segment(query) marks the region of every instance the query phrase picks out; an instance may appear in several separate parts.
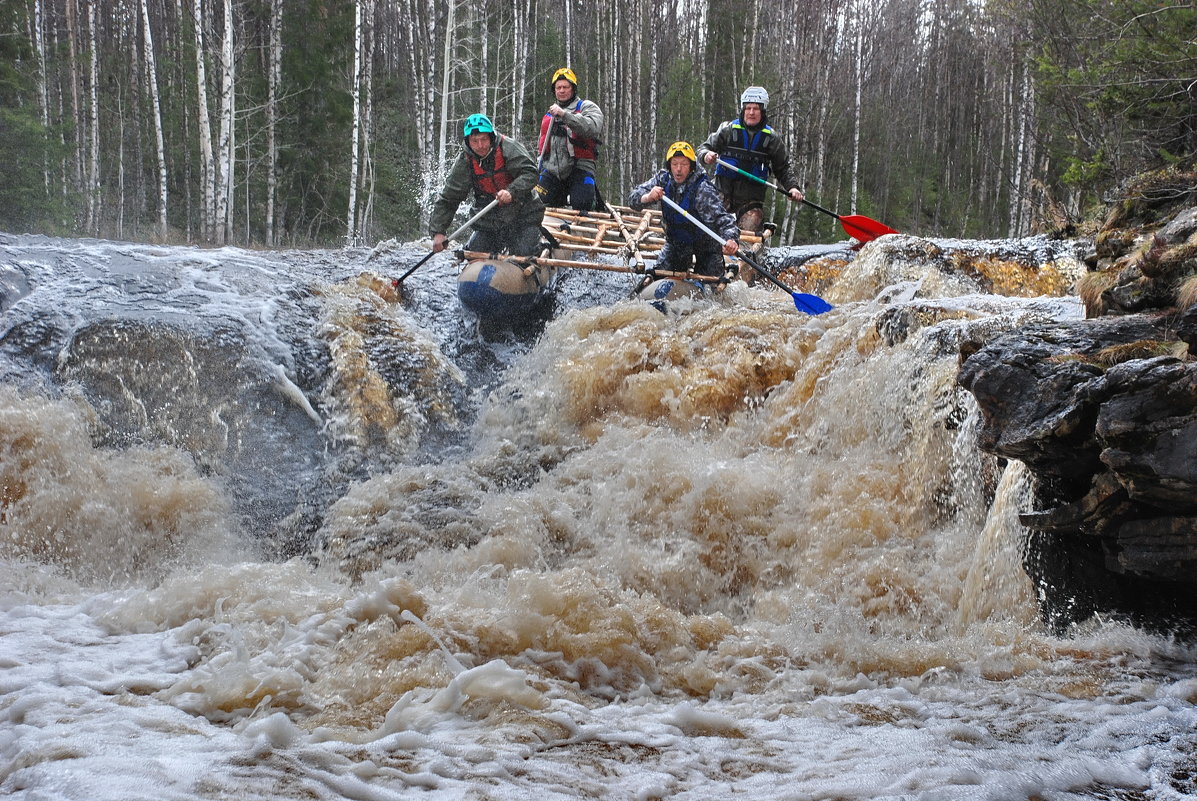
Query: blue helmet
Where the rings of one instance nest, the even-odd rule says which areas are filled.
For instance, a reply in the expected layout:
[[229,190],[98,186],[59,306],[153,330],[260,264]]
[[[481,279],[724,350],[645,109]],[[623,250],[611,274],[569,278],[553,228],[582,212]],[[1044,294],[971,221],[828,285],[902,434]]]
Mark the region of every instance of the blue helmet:
[[463,126],[463,137],[467,137],[474,133],[485,133],[493,135],[495,131],[492,121],[484,114],[477,113],[468,117]]

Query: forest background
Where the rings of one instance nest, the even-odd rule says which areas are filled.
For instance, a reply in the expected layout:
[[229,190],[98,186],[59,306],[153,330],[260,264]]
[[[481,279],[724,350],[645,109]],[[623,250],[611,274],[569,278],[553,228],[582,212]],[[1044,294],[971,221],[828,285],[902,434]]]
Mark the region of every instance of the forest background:
[[[557,67],[569,65],[579,74],[580,96],[596,101],[607,115],[598,180],[602,196],[615,205],[660,165],[665,145],[680,138],[696,144],[738,111],[739,93],[752,83],[769,89],[769,121],[784,137],[809,198],[842,214],[862,213],[920,235],[995,238],[1067,230],[1088,218],[1133,173],[1190,159],[1197,153],[1197,9],[1194,3],[1151,0],[356,0],[0,0],[0,230],[137,240],[274,247],[362,245],[423,235],[430,203],[460,145],[460,122],[480,110],[532,151],[541,116],[553,101],[548,80]],[[785,242],[842,239],[834,219],[783,202],[770,209]]]

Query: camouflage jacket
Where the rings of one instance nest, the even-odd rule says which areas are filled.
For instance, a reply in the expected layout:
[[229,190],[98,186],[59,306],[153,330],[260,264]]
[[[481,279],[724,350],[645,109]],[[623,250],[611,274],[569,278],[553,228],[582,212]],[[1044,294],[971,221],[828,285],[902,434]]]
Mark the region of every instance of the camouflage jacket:
[[[640,198],[655,186],[664,187],[670,199],[680,204],[687,191],[697,182],[692,201],[687,211],[725,240],[739,238],[740,232],[734,217],[724,206],[722,198],[705,173],[697,169],[692,170],[686,181],[681,184],[675,184],[668,170],[662,169],[652,178],[634,188],[627,197],[627,205],[638,211],[645,207]],[[663,208],[667,239],[671,241],[691,240],[702,249],[717,249],[720,245],[708,235],[687,222],[683,222],[681,228],[669,224],[667,210]]]

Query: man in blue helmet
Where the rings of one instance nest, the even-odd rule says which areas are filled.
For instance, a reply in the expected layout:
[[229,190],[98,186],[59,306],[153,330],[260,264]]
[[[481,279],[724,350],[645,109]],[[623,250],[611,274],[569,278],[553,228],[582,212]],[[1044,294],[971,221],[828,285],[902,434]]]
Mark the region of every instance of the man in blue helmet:
[[513,140],[496,132],[492,122],[485,114],[474,114],[467,119],[463,127],[462,149],[452,166],[443,188],[433,207],[429,225],[433,252],[439,252],[446,247],[446,233],[461,202],[473,193],[475,214],[496,198],[500,205],[473,223],[474,231],[465,249],[493,253],[505,252],[518,256],[535,256],[539,248],[544,206],[534,189],[537,181],[536,165],[523,147]]
[[[740,100],[740,115],[735,119],[722,123],[697,150],[698,159],[704,165],[713,164],[718,158],[767,181],[770,173],[794,202],[801,202],[804,195],[792,170],[784,141],[767,122],[768,92],[761,86],[749,86],[742,94]],[[760,232],[764,223],[765,185],[717,164],[715,171],[715,181],[727,209],[735,216],[740,227],[751,232]]]

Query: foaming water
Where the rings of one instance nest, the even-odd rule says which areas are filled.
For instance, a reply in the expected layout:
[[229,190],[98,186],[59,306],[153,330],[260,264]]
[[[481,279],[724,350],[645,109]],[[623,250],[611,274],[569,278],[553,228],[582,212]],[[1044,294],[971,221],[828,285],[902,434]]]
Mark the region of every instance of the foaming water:
[[200,477],[188,456],[172,448],[143,446],[117,452],[95,448],[92,443],[86,404],[22,396],[12,389],[0,386],[0,522],[5,533],[5,552],[18,559],[54,565],[70,576],[85,582],[121,583],[155,578],[188,555],[208,557],[233,547],[236,540],[230,537],[228,508],[220,487]]
[[[1190,646],[1097,620],[1067,641],[1047,635],[1037,621],[1033,588],[1019,564],[1025,471],[976,452],[976,407],[954,383],[961,341],[1063,309],[1058,303],[985,297],[927,298],[926,285],[894,302],[850,297],[829,314],[807,318],[780,294],[734,286],[719,303],[678,303],[667,315],[632,301],[565,311],[535,340],[496,357],[387,302],[368,279],[346,278],[305,296],[328,351],[311,407],[328,437],[331,470],[353,475],[320,516],[312,551],[283,562],[252,557],[260,532],[241,529],[219,471],[204,473],[180,446],[101,447],[87,401],[0,393],[0,472],[4,486],[0,620],[0,791],[29,799],[373,798],[506,799],[646,798],[975,799],[1183,798],[1193,794],[1194,655]],[[424,446],[449,431],[439,452]]]

